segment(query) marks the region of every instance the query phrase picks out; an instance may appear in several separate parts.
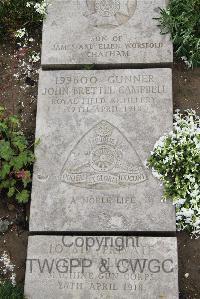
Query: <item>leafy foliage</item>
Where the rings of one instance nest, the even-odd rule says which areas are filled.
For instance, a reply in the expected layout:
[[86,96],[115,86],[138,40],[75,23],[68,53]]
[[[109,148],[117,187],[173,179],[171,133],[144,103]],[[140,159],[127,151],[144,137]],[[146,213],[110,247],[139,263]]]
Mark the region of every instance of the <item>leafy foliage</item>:
[[11,282],[2,282],[4,283],[0,283],[0,298],[5,299],[25,299],[22,288],[18,286],[13,286]]
[[185,116],[177,112],[174,117],[175,123],[174,121],[173,131],[161,137],[159,141],[155,144],[154,149],[148,161],[148,165],[152,168],[153,175],[162,181],[164,188],[164,198],[173,200],[173,202],[176,206],[176,210],[177,226],[179,230],[185,229],[191,231],[194,235],[198,235],[200,232],[200,155],[200,119],[193,110],[187,110]]
[[82,65],[82,68],[85,70],[90,70],[94,69],[95,65],[93,64],[86,64]]
[[29,199],[29,190],[26,188],[31,181],[31,174],[29,168],[33,163],[35,159],[33,152],[29,149],[27,140],[24,134],[20,129],[20,121],[16,116],[12,115],[7,116],[4,108],[0,106],[0,190],[6,190],[9,198],[15,196],[16,200],[20,203],[26,203]]
[[14,33],[19,29],[25,27],[28,32],[33,32],[36,28],[40,27],[44,16],[45,15],[46,3],[44,0],[31,0],[30,2],[23,0],[2,0],[0,3],[0,35],[4,35],[9,34],[10,36],[14,36]]
[[167,10],[161,10],[161,16],[159,19],[162,33],[166,33],[170,32],[172,36],[173,44],[174,44],[177,56],[182,58],[184,60],[188,67],[199,66],[200,64],[200,0],[170,0]]

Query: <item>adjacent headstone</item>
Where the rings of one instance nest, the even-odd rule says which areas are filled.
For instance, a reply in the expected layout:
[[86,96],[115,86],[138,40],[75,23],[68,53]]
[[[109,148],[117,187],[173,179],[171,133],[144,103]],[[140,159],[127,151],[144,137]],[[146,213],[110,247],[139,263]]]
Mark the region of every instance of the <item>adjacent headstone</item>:
[[83,236],[66,237],[56,236],[35,236],[29,238],[25,285],[25,295],[30,299],[42,299],[46,298],[53,299],[57,298],[68,299],[174,299],[178,299],[177,250],[176,238],[146,237],[137,237]]
[[150,170],[146,169],[145,164],[155,143],[159,137],[172,128],[172,81],[170,69],[147,69],[137,70],[133,70],[79,71],[44,71],[40,73],[36,135],[40,142],[36,149],[37,160],[34,168],[30,226],[30,231],[175,231],[175,211],[173,205],[169,202],[161,202],[162,196],[162,188],[159,180],[153,177]]
[[44,22],[42,50],[42,66],[48,68],[61,68],[63,69],[75,67],[83,64],[116,65],[123,64],[128,65],[170,65],[173,60],[173,54],[172,43],[169,35],[161,35],[158,20],[156,20],[160,15],[160,8],[166,8],[167,0],[49,0],[48,14]]

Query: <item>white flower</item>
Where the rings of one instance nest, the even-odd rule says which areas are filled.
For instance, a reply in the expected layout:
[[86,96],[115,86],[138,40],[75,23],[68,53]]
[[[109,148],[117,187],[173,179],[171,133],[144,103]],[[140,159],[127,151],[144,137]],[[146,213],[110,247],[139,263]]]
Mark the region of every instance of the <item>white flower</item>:
[[181,58],[189,69],[192,65],[192,62],[187,60],[187,57],[186,56],[182,56]]
[[159,137],[161,138],[155,143],[154,148],[155,149],[163,147],[164,143],[166,139],[166,136],[161,136],[163,137]]
[[173,202],[174,204],[179,205],[183,205],[185,203],[186,199],[185,198],[182,198],[178,199],[178,200]]
[[190,207],[189,209],[182,207],[184,208],[181,208],[180,212],[177,213],[177,215],[182,215],[187,218],[191,218],[194,214],[194,212]]
[[16,285],[16,273],[15,275],[14,270],[15,266],[12,264],[10,259],[7,253],[4,251],[2,255],[0,257],[0,263],[1,261],[3,265],[1,269],[2,271],[5,275],[9,275],[10,273],[10,280],[13,285]]
[[[185,114],[182,114],[177,110],[174,117],[173,131],[165,134],[155,143],[153,151],[151,154],[151,159],[148,160],[149,167],[152,167],[152,173],[154,176],[162,181],[165,192],[164,198],[170,197],[173,201],[173,204],[176,205],[176,221],[178,230],[190,229],[192,235],[196,237],[200,232],[200,202],[199,173],[200,165],[199,161],[200,153],[200,117],[196,115],[195,111],[191,110],[187,110]],[[159,175],[161,171],[164,175]]]
[[29,62],[33,62],[34,63],[39,61],[40,59],[40,53],[32,52],[30,59],[29,57]]
[[190,192],[190,196],[194,198],[196,198],[200,193],[200,191],[197,184],[194,185],[198,187],[196,188],[195,186],[192,192]]
[[14,287],[16,284],[16,274],[14,273],[12,273],[10,279],[11,282]]
[[17,30],[15,34],[15,37],[21,38],[25,36],[26,34],[26,29],[24,28]]
[[155,178],[160,179],[162,178],[162,175],[157,172],[153,167],[152,169],[152,173]]
[[26,7],[32,7],[30,6],[34,4],[31,2],[27,2],[26,5]]
[[40,4],[41,3],[36,3],[34,6],[34,7],[36,11],[37,12],[42,15],[46,15],[46,10],[47,6],[46,1],[44,1]]

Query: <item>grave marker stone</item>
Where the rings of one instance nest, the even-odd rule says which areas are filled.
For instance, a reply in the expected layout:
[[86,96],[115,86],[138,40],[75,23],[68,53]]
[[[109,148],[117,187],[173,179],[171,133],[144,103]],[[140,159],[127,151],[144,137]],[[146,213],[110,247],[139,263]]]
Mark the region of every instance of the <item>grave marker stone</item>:
[[85,64],[111,65],[114,67],[121,65],[131,66],[132,65],[142,66],[147,65],[170,65],[173,60],[173,50],[169,35],[161,35],[158,25],[158,20],[153,19],[159,17],[160,8],[165,8],[167,0],[49,0],[48,14],[44,23],[43,32],[42,55],[42,64],[43,68],[61,68],[63,69],[75,67]]
[[145,164],[155,143],[159,137],[172,128],[172,100],[171,69],[149,69],[135,70],[120,70],[60,71],[42,71],[40,75],[36,132],[36,138],[41,140],[36,149],[37,160],[34,169],[31,210],[30,231],[175,231],[175,213],[174,206],[169,202],[161,202],[162,192],[160,181],[153,177],[150,170],[146,169]]
[[57,298],[68,299],[166,299],[178,299],[177,262],[177,249],[176,238],[147,237],[103,236],[75,236],[71,237],[67,236],[31,236],[29,240],[27,263],[26,268],[25,295],[30,299],[42,299],[46,298],[53,299]]
[[[26,267],[25,294],[29,299],[131,299],[178,299],[177,242],[175,237],[137,237],[120,235],[121,231],[150,232],[175,232],[175,208],[170,202],[161,202],[162,194],[162,187],[159,182],[146,167],[146,161],[155,143],[160,136],[172,129],[172,70],[165,68],[109,70],[72,71],[63,69],[78,68],[84,64],[97,64],[101,67],[107,65],[116,68],[120,66],[135,67],[169,66],[173,60],[172,44],[168,35],[160,35],[160,30],[157,26],[158,21],[152,18],[159,17],[159,8],[165,8],[168,1],[159,0],[49,0],[48,13],[43,29],[42,58],[42,67],[52,71],[40,71],[36,132],[36,138],[41,140],[36,149],[37,160],[34,167],[30,223],[30,232],[68,232],[71,236],[30,236],[29,241]],[[119,236],[80,236],[75,232],[91,232],[118,232]]]

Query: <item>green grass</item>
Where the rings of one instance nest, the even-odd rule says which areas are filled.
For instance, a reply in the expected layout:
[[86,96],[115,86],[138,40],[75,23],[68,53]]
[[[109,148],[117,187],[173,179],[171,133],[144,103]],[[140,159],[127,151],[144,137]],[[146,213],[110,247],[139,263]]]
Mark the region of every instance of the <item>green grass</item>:
[[167,10],[161,10],[161,16],[159,19],[162,33],[166,33],[170,32],[172,37],[173,42],[175,51],[178,57],[182,58],[186,63],[188,67],[200,66],[200,0],[170,0]]
[[0,285],[0,298],[3,299],[25,299],[24,295],[23,294],[23,289],[19,286],[14,286],[9,282],[5,282],[1,284]]

